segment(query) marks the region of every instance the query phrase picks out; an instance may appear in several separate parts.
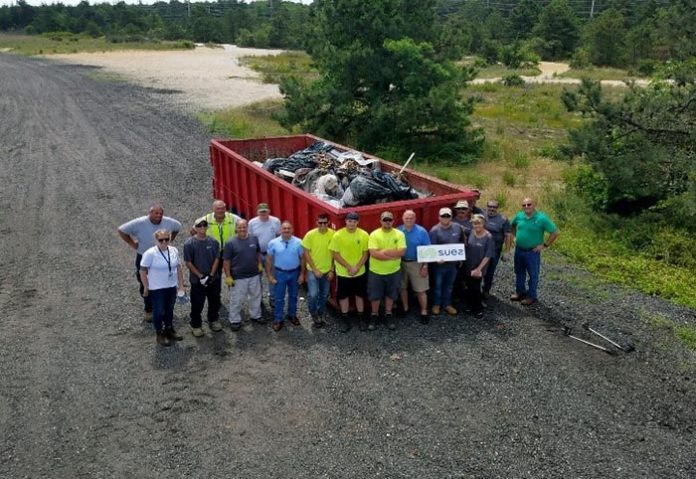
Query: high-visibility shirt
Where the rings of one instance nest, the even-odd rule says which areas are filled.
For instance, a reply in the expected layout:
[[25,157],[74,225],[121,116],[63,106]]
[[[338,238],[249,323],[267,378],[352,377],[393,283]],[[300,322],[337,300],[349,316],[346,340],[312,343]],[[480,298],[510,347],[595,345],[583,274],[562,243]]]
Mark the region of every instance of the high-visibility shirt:
[[222,253],[225,243],[228,241],[236,234],[236,216],[229,212],[226,212],[223,220],[220,224],[215,220],[214,213],[211,212],[204,216],[207,222],[208,222],[207,235],[213,238],[220,244],[220,250]]

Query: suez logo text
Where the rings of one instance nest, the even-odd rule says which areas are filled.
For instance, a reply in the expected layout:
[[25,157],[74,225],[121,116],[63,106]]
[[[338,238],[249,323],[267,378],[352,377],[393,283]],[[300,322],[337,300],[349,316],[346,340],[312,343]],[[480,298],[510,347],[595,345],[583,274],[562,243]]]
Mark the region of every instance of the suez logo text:
[[465,244],[455,244],[438,245],[418,246],[417,249],[417,262],[439,262],[462,261],[466,259],[465,250]]

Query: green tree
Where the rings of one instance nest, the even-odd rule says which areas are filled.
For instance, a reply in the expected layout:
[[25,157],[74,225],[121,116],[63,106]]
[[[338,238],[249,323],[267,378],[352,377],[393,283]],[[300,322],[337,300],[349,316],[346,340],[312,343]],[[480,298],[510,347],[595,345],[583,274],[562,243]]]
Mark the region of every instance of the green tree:
[[[674,82],[657,82],[645,88],[633,87],[622,101],[610,101],[604,98],[599,82],[584,80],[577,93],[564,92],[563,100],[569,110],[578,111],[592,119],[584,127],[569,132],[570,142],[566,152],[572,156],[582,156],[596,175],[585,175],[586,189],[596,192],[606,187],[606,206],[608,210],[624,214],[635,213],[667,202],[687,204],[696,187],[696,60],[689,63],[673,65],[667,73]],[[690,218],[681,217],[678,221],[689,223],[696,229],[696,213],[692,204]],[[594,177],[597,181],[594,187],[588,186],[588,180]]]
[[623,15],[618,11],[613,9],[609,9],[604,11],[586,26],[585,33],[585,43],[591,63],[595,65],[620,67],[625,65],[627,57],[626,44],[626,36],[625,21]]
[[551,0],[549,4],[540,13],[538,22],[534,28],[533,33],[545,41],[544,52],[544,57],[550,59],[556,59],[565,58],[569,56],[575,48],[578,42],[580,33],[578,20],[574,12],[566,0]]
[[472,104],[461,100],[460,90],[469,74],[451,62],[442,60],[430,42],[438,37],[433,14],[433,1],[383,0],[368,2],[360,0],[318,0],[315,4],[315,37],[311,44],[311,53],[321,75],[319,80],[306,85],[293,78],[282,81],[281,88],[286,100],[287,116],[282,120],[286,126],[299,125],[306,129],[339,141],[347,141],[369,151],[388,152],[401,157],[413,150],[425,155],[468,161],[476,154],[482,143],[481,132],[468,128]]
[[541,9],[539,3],[535,0],[522,0],[510,11],[510,25],[512,37],[519,39],[525,39],[531,36],[532,31],[538,20]]

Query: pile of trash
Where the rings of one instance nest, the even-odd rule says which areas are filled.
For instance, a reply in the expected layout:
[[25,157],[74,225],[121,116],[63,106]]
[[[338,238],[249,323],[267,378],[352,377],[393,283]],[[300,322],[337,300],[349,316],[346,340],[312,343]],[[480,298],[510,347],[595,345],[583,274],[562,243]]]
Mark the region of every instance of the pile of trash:
[[412,199],[427,196],[427,193],[419,193],[401,178],[391,173],[381,171],[379,161],[365,158],[361,153],[351,150],[342,153],[332,145],[322,142],[316,142],[307,148],[294,153],[286,158],[270,158],[263,163],[263,168],[299,188],[339,208]]

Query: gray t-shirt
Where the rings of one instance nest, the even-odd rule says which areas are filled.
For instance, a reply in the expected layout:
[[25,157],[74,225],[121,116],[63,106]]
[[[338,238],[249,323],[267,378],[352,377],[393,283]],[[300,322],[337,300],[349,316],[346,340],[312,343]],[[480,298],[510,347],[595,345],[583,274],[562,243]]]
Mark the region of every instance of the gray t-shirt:
[[[204,276],[209,274],[212,268],[213,264],[219,253],[219,243],[211,237],[207,236],[203,239],[199,239],[194,236],[187,239],[184,244],[184,261],[192,263]],[[189,278],[192,284],[199,284],[200,280],[197,276],[190,272]],[[220,268],[215,272],[217,277],[220,273]]]
[[452,223],[460,225],[463,229],[466,237],[468,237],[468,236],[472,230],[472,225],[470,219],[459,220],[456,216],[452,218]]
[[150,248],[156,245],[154,237],[155,231],[162,229],[168,230],[171,232],[179,232],[182,226],[180,222],[170,217],[164,216],[159,224],[153,224],[147,215],[132,220],[121,225],[118,229],[122,232],[135,238],[138,243],[137,253],[142,254]]
[[280,234],[281,221],[277,217],[269,216],[269,219],[265,222],[260,220],[258,216],[249,221],[248,226],[249,234],[255,236],[258,240],[260,249],[265,255],[269,242]]
[[[492,235],[488,232],[481,238],[476,237],[475,233],[473,231],[469,234],[466,249],[466,270],[470,271],[478,267],[482,260],[486,257],[491,258],[495,255],[494,246],[494,241]],[[488,265],[482,270],[483,275],[486,272]]]
[[432,227],[430,231],[431,244],[448,244],[465,243],[465,233],[461,226],[456,223],[452,222],[449,228],[445,228],[439,223]]
[[253,277],[260,274],[258,267],[257,253],[260,252],[258,239],[255,236],[249,235],[246,239],[241,239],[236,236],[225,243],[223,254],[223,260],[231,262],[231,274],[234,279],[244,279]]
[[507,218],[499,213],[493,216],[486,216],[486,220],[485,228],[492,234],[495,244],[496,251],[500,251],[504,242],[505,235],[511,233],[511,225]]

